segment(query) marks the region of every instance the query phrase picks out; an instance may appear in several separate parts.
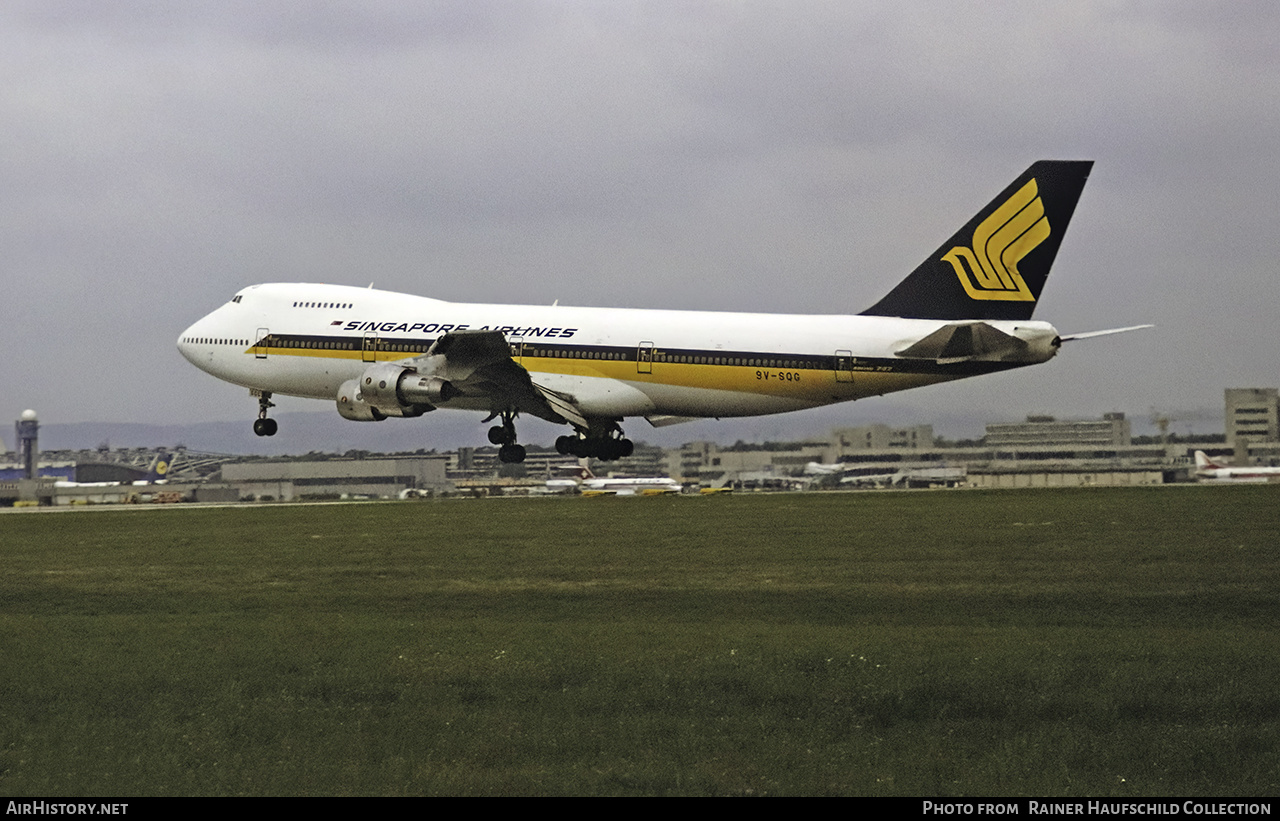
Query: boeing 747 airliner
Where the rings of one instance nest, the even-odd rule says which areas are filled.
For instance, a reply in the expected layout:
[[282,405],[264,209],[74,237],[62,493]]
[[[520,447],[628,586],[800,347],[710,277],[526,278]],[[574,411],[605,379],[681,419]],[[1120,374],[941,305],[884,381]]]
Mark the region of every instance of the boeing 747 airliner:
[[254,433],[271,437],[278,427],[269,414],[274,393],[333,401],[343,418],[360,422],[419,416],[439,408],[479,411],[496,423],[487,434],[505,462],[522,462],[526,451],[517,442],[515,420],[523,413],[573,428],[555,442],[559,453],[610,460],[630,455],[633,446],[620,429],[625,418],[644,417],[655,427],[698,418],[771,414],[821,406],[1044,362],[1055,356],[1062,341],[1128,330],[1132,328],[1061,337],[1051,324],[1030,319],[1092,165],[1086,161],[1040,161],[1031,166],[878,303],[858,315],[793,315],[455,303],[385,291],[324,284],[264,284],[247,287],[182,333],[177,348],[191,363],[221,379],[248,388],[260,403]]

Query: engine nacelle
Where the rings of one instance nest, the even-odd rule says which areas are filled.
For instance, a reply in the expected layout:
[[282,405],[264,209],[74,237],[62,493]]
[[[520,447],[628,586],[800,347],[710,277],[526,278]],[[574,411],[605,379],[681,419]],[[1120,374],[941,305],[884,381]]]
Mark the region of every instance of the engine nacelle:
[[338,392],[336,403],[339,414],[346,419],[354,421],[382,421],[388,417],[370,404],[365,402],[359,388],[359,381],[352,379],[343,383]]
[[435,409],[431,406],[418,404],[405,406],[397,404],[388,406],[377,406],[367,401],[360,388],[360,380],[347,380],[341,387],[338,393],[336,403],[339,414],[344,418],[354,421],[381,421],[390,417],[413,418]]
[[359,385],[364,401],[376,407],[384,412],[389,409],[395,409],[403,406],[397,396],[397,389],[400,379],[408,372],[403,366],[391,363],[378,363],[369,366],[360,378]]
[[398,389],[398,395],[402,400],[415,404],[428,404],[434,407],[442,404],[459,395],[459,391],[447,380],[437,376],[427,376],[407,371],[401,378]]
[[386,416],[418,416],[458,395],[456,388],[446,380],[437,376],[427,376],[394,363],[380,363],[369,366],[360,378],[358,386],[364,402]]

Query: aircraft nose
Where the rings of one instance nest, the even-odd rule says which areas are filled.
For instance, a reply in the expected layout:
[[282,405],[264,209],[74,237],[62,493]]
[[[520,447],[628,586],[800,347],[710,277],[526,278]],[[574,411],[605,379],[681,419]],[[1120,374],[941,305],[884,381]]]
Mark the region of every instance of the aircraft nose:
[[176,348],[184,357],[189,358],[187,355],[188,339],[192,334],[193,325],[180,334],[176,341]]
[[201,328],[203,320],[195,323],[182,332],[176,340],[176,347],[180,354],[191,363],[200,367],[201,363],[197,361],[197,355],[198,339],[202,337]]

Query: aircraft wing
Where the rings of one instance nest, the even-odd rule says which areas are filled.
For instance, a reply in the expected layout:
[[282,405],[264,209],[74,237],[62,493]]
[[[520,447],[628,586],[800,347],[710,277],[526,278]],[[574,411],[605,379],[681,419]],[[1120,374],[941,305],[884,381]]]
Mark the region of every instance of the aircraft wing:
[[557,424],[570,423],[583,428],[589,427],[587,421],[568,396],[534,384],[527,370],[513,360],[511,347],[501,331],[463,331],[448,332],[439,338],[426,353],[403,363],[425,375],[438,376],[448,381],[460,396],[487,399],[494,412],[513,408]]
[[498,331],[458,331],[443,334],[420,359],[429,359],[435,356],[443,356],[448,358],[450,366],[459,369],[473,369],[511,360],[511,350],[502,333]]
[[[533,387],[541,395],[547,406],[564,420],[580,428],[588,428],[589,424],[586,419],[568,396],[531,382]],[[548,417],[535,413],[541,418],[548,419]],[[548,421],[555,421],[553,418]]]

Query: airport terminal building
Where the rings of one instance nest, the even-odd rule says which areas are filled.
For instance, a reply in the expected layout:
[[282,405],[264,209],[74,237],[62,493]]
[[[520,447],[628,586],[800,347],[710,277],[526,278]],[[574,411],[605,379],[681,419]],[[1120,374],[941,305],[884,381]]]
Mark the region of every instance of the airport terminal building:
[[402,457],[351,459],[334,459],[322,461],[281,460],[229,463],[222,467],[220,481],[238,491],[240,499],[289,501],[308,498],[396,498],[407,489],[423,495],[435,495],[455,489],[445,472],[446,456],[413,456]]
[[1241,466],[1280,465],[1280,390],[1273,388],[1236,388],[1225,390],[1225,432],[1227,446],[1233,450],[1235,464]]

